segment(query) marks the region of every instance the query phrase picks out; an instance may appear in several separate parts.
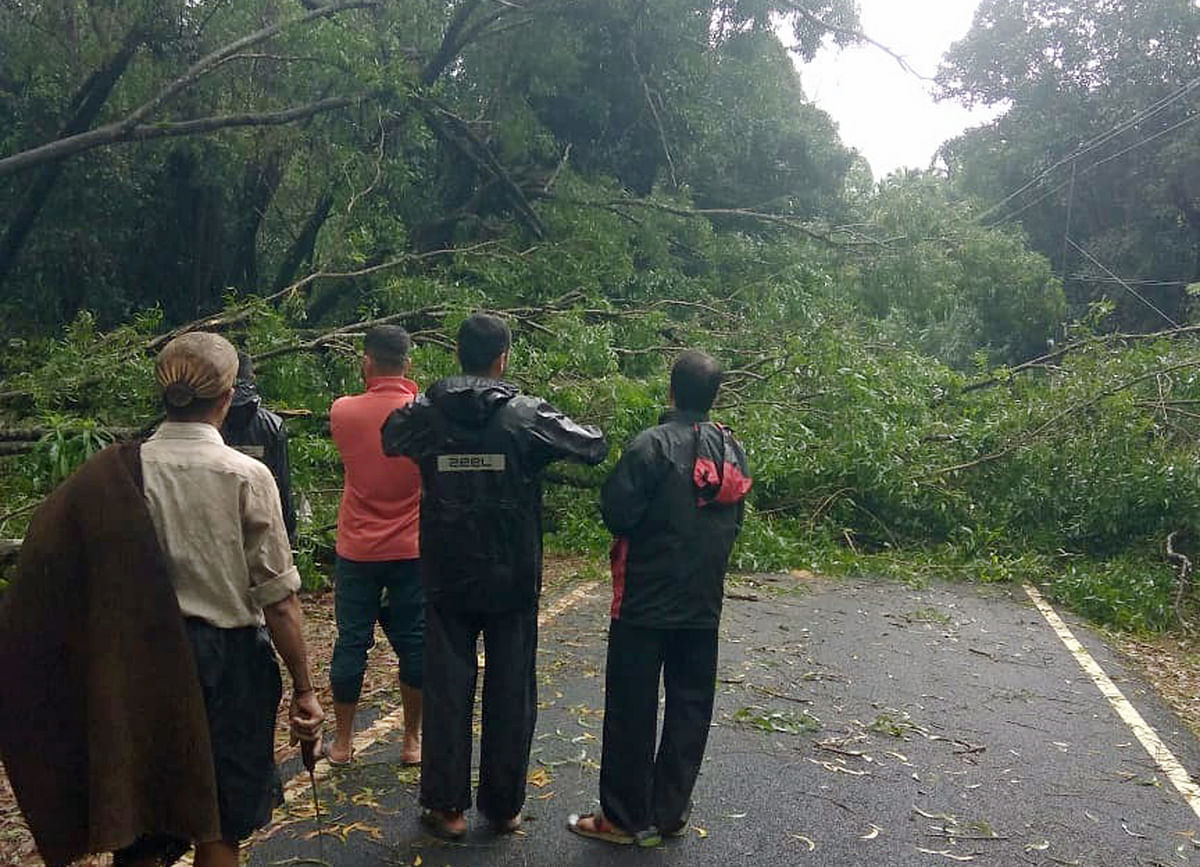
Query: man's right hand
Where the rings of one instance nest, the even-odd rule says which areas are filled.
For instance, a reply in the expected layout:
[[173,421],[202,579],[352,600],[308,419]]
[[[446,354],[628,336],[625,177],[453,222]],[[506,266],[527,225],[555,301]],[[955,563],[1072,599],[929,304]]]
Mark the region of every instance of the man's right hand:
[[293,696],[289,710],[290,729],[293,741],[314,741],[319,737],[325,716],[315,693],[310,690],[297,696]]

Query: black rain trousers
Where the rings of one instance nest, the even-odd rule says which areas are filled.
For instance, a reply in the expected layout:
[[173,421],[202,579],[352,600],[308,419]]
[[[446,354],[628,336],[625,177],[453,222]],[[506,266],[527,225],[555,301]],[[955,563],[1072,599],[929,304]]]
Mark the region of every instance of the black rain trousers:
[[426,608],[423,744],[420,804],[429,809],[463,812],[471,807],[472,720],[477,677],[477,641],[482,632],[486,664],[483,678],[482,727],[477,807],[488,820],[499,823],[518,815],[525,802],[528,763],[537,714],[536,675],[537,611],[535,607],[503,612],[460,611],[429,603]]
[[[636,626],[614,619],[610,627],[606,674],[606,699],[600,791],[601,810],[609,821],[633,834],[654,826],[669,832],[679,825],[687,813],[705,751],[714,702],[719,637],[716,629],[661,629]],[[655,749],[660,675],[664,684],[666,699],[661,738]]]

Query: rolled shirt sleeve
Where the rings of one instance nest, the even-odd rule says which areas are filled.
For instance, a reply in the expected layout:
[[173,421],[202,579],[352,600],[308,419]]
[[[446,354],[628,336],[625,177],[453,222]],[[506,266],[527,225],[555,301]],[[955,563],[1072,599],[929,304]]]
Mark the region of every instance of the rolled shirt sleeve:
[[259,608],[264,608],[284,600],[301,588],[300,574],[294,564],[287,532],[283,522],[278,491],[273,479],[267,471],[265,479],[255,477],[247,480],[243,492],[243,535],[251,601]]

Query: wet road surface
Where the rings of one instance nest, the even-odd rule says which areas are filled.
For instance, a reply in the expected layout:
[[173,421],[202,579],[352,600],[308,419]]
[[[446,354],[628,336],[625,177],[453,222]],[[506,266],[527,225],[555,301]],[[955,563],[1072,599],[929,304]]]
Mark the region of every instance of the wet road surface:
[[[539,652],[540,707],[523,832],[508,838],[492,838],[477,815],[463,844],[447,844],[424,835],[417,820],[417,770],[400,765],[399,733],[382,722],[352,768],[328,771],[320,782],[325,834],[317,835],[306,776],[294,786],[277,823],[250,850],[251,865],[378,865],[570,867],[577,865],[721,865],[736,863],[775,865],[1163,865],[1200,864],[1200,819],[1019,587],[943,584],[917,589],[893,583],[760,575],[730,585],[723,625],[716,710],[689,833],[654,850],[636,850],[579,839],[563,828],[568,813],[594,810],[599,770],[608,589],[598,584],[548,589]],[[1186,769],[1200,769],[1200,744],[1142,681],[1133,676],[1094,633],[1067,617],[1074,634]]]

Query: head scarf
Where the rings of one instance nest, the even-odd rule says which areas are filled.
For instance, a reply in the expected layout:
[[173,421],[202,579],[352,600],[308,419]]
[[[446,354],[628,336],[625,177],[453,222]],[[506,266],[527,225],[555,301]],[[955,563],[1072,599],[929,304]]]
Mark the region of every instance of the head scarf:
[[203,332],[190,332],[170,341],[159,354],[156,367],[157,381],[168,407],[185,408],[198,399],[210,399],[220,397],[232,388],[238,368],[238,353],[229,342],[219,335]]

